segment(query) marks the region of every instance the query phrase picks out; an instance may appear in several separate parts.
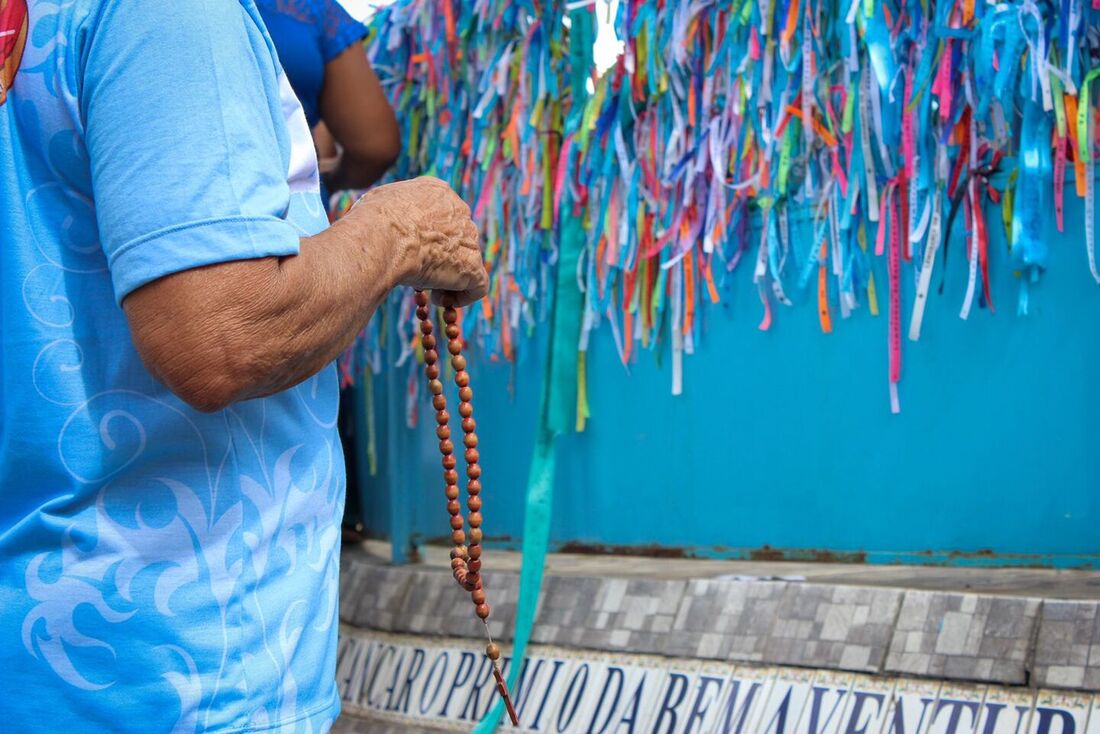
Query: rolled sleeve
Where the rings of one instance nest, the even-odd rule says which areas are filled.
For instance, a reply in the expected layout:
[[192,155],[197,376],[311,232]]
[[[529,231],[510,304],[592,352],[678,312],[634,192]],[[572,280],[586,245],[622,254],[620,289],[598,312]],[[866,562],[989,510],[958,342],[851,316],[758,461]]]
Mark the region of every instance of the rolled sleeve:
[[322,40],[322,57],[326,64],[350,47],[362,41],[367,36],[367,28],[349,14],[345,8],[336,0],[322,0],[324,19],[324,36]]
[[297,231],[283,220],[274,217],[254,218],[236,216],[193,222],[159,231],[124,244],[112,253],[109,263],[117,303],[121,303],[123,297],[144,285],[167,275],[193,268],[236,260],[298,255],[300,240]]
[[142,285],[175,272],[228,261],[298,254],[300,231],[286,219],[290,206],[290,144],[279,96],[279,69],[271,43],[251,0],[176,0],[166,3],[107,0],[86,35],[80,98],[101,244],[107,256],[117,302]]

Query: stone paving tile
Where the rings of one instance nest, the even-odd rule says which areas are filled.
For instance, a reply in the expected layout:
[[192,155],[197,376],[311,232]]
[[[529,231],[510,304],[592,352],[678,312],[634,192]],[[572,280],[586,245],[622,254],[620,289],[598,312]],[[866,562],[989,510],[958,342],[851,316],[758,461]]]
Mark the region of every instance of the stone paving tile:
[[395,621],[393,631],[412,634],[442,634],[441,628],[445,623],[445,618],[456,611],[462,598],[457,596],[456,591],[449,582],[450,578],[442,571],[417,569],[410,571],[404,571],[409,577],[405,594],[402,599],[399,612]]
[[1035,648],[1033,669],[1036,685],[1043,687],[1074,688],[1096,691],[1100,689],[1100,604],[1094,602],[1048,601],[1043,602]]
[[[340,616],[343,622],[362,628],[391,632],[481,638],[484,633],[467,594],[454,583],[449,573],[443,569],[419,567],[394,567],[381,563],[356,559],[348,563],[346,557],[341,572]],[[519,576],[513,573],[486,573],[485,582],[492,613],[490,617],[490,630],[494,637],[502,637],[505,632],[510,636],[514,621]]]
[[430,729],[403,722],[399,723],[369,719],[364,719],[342,714],[336,721],[330,731],[333,734],[439,734],[441,729]]
[[959,680],[980,680],[1011,684],[1027,683],[1027,656],[1040,605],[1039,599],[984,596],[909,590],[905,592],[885,666],[886,672],[923,676],[935,676]]
[[[445,591],[440,597],[447,609],[441,612],[435,631],[428,634],[441,634],[459,637],[484,638],[484,628],[476,614],[468,592],[460,588],[449,575],[445,580]],[[484,576],[484,586],[491,611],[489,622],[490,631],[494,638],[511,640],[518,593],[518,576],[513,573],[486,572]],[[406,613],[414,613],[414,609],[406,608]]]
[[[397,568],[386,566],[369,567],[364,565],[354,570],[355,585],[341,592],[341,615],[344,620],[358,627],[374,629],[382,631],[394,631],[398,620],[403,613],[404,601],[412,578],[411,574]],[[344,611],[345,602],[348,606],[348,615]]]
[[534,642],[613,651],[629,651],[636,654],[661,653],[679,607],[686,582],[645,579],[566,577],[548,577],[544,584],[543,605],[538,616],[533,638]]
[[[401,600],[392,631],[416,634],[479,638],[484,636],[483,628],[476,616],[468,593],[459,587],[448,573],[432,569],[405,572],[409,577],[406,591]],[[506,629],[510,636],[514,618],[517,577],[511,573],[499,574],[486,573],[485,580],[488,600],[493,611],[490,617],[490,630],[494,637],[501,637]]]
[[379,734],[389,728],[391,724],[374,721],[370,721],[345,715],[341,715],[334,723],[330,731],[333,734]]
[[783,582],[753,582],[701,579],[687,582],[671,628],[665,638],[661,653],[670,656],[689,657],[756,662],[764,661],[764,648],[776,616],[776,612],[788,585]]
[[770,664],[777,664],[871,672],[881,672],[891,639],[894,623],[903,594],[900,590],[862,587],[792,584],[787,588],[776,614],[776,619],[764,648],[764,659]]
[[341,561],[339,584],[339,616],[342,621],[354,625],[355,610],[362,597],[367,579],[367,564],[344,556]]
[[537,643],[584,647],[597,647],[586,638],[585,633],[596,633],[595,629],[585,626],[584,621],[591,617],[595,598],[604,581],[597,578],[545,576],[540,596],[540,606],[531,640]]

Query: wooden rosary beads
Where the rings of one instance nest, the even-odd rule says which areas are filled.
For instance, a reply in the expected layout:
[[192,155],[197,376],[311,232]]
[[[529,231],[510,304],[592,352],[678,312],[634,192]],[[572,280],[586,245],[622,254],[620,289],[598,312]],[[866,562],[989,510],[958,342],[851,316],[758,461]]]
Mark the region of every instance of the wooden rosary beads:
[[450,418],[443,390],[437,347],[428,294],[417,290],[415,297],[420,324],[425,370],[437,420],[436,432],[442,457],[447,505],[452,532],[451,566],[455,580],[470,594],[477,616],[482,620],[488,641],[485,653],[491,662],[497,686],[513,725],[519,725],[500,666],[501,649],[492,639],[487,620],[490,614],[481,576],[482,507],[478,441],[472,403],[473,395],[462,349],[461,333],[456,309],[448,307],[443,312],[448,347],[460,401],[459,408],[465,451],[469,532],[468,541],[460,501],[459,478],[449,422]]

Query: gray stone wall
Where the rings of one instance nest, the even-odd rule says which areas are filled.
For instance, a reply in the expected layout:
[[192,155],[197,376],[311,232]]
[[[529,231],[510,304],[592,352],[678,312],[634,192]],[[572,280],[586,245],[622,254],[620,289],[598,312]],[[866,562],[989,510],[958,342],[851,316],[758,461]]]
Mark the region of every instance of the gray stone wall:
[[[857,672],[875,675],[904,675],[956,681],[1093,691],[1100,691],[1100,603],[781,581],[689,580],[548,575],[545,580],[533,639],[534,643],[592,650]],[[341,618],[346,624],[386,632],[480,638],[482,631],[467,597],[443,569],[386,566],[362,554],[346,554],[341,574]],[[492,606],[491,633],[507,641],[514,621],[518,576],[513,573],[486,573],[486,586]]]

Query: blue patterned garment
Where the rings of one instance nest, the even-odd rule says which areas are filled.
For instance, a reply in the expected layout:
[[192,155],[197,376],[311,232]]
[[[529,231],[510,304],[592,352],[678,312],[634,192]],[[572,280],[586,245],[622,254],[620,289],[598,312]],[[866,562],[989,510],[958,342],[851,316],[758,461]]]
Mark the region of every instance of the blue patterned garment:
[[150,376],[136,354],[120,303],[130,291],[164,275],[217,262],[297,253],[300,239],[326,227],[309,130],[252,0],[8,0],[0,11],[0,205],[0,671],[0,730],[7,732],[324,732],[339,711],[334,682],[339,526],[344,493],[343,464],[336,433],[337,387],[334,368],[271,398],[240,403],[216,414],[196,413]]
[[367,29],[350,15],[336,0],[257,0],[257,5],[273,40],[290,83],[302,104],[311,128],[321,121],[319,105],[326,64],[366,36]]

